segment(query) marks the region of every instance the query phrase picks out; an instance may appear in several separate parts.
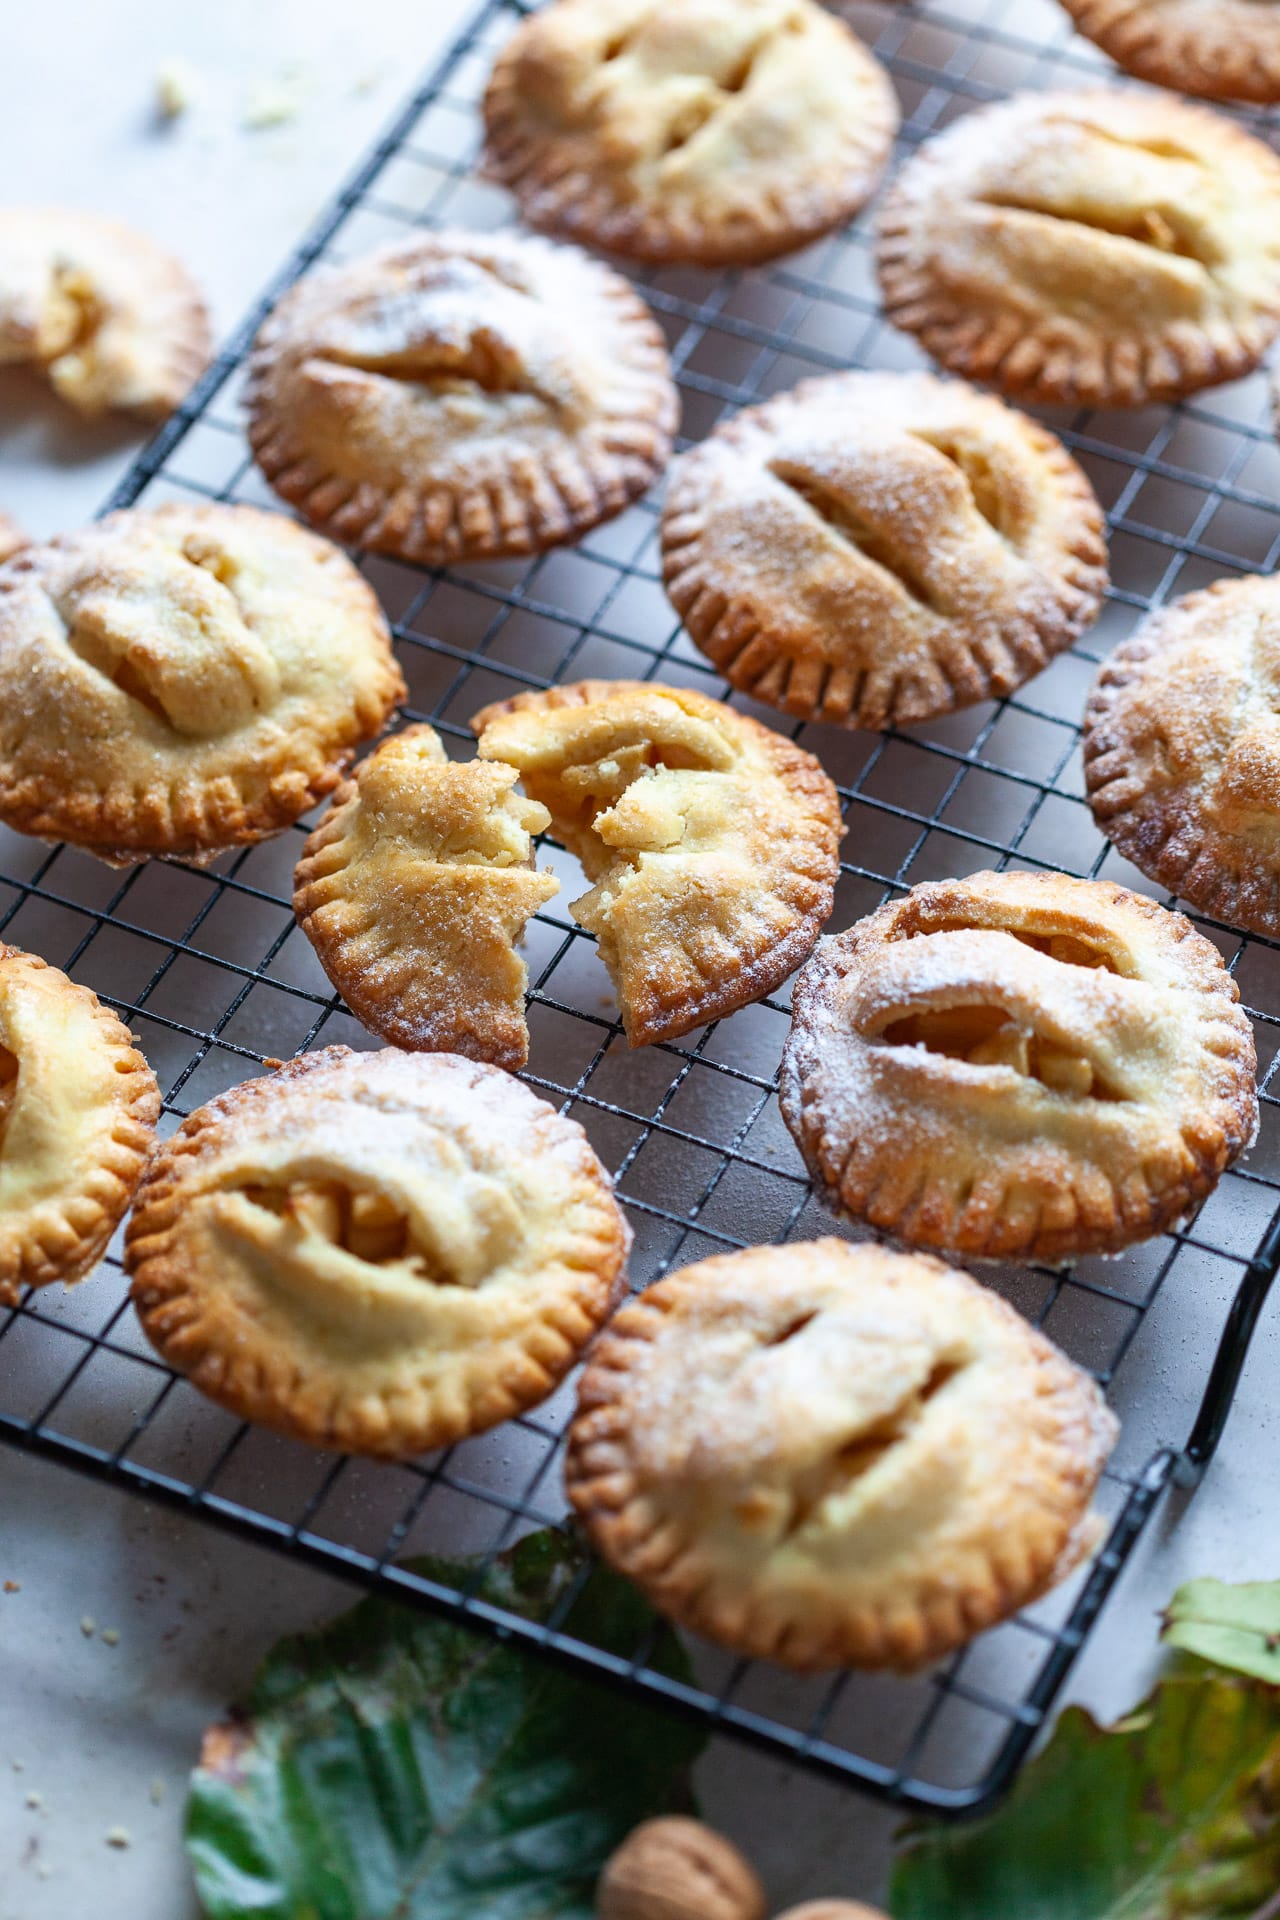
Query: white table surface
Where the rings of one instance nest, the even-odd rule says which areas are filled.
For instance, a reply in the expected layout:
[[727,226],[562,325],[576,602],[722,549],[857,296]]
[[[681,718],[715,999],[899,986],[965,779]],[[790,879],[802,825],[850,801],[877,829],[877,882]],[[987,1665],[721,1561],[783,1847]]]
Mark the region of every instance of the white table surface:
[[[350,1599],[338,1584],[33,1460],[0,1449],[0,1576],[20,1589],[0,1594],[0,1920],[190,1920],[196,1911],[179,1836],[184,1788],[204,1724],[245,1687],[260,1657],[277,1634],[326,1618]],[[69,0],[61,7],[10,8],[6,24],[6,113],[0,120],[0,173],[13,200],[81,205],[134,221],[182,253],[208,290],[220,332],[232,324],[449,33],[464,0],[361,0],[357,9],[310,0],[222,0],[217,7],[150,0]],[[1240,1578],[1274,1576],[1280,1507],[1275,1396],[1280,1350],[1272,1314],[1256,1344],[1224,1448],[1204,1487],[1184,1511],[1166,1506],[1124,1579],[1069,1691],[1105,1712],[1131,1703],[1152,1667],[1157,1611],[1180,1579],[1211,1572]],[[877,1895],[895,1819],[879,1807],[720,1743],[700,1769],[706,1812],[746,1845],[766,1873],[777,1906],[817,1894]],[[40,534],[86,519],[125,467],[137,437],[115,427],[80,429],[24,375],[0,381],[0,504]],[[1181,1438],[1204,1363],[1204,1335],[1188,1338],[1154,1327],[1145,1389],[1152,1437]],[[150,102],[156,67],[175,54],[197,71],[202,89],[189,114],[169,129],[155,126]],[[300,111],[287,126],[251,133],[240,122],[249,92],[280,81],[297,89]],[[128,1847],[108,1846],[109,1829],[127,1829]]]

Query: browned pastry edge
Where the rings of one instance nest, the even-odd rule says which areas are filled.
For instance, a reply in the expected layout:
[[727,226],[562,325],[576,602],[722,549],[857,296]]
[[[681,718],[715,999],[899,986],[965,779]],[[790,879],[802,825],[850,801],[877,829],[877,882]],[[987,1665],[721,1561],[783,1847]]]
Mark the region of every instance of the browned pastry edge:
[[1199,21],[1189,20],[1179,24],[1146,0],[1061,0],[1080,33],[1088,37],[1121,66],[1142,79],[1175,91],[1217,100],[1273,104],[1280,101],[1280,28],[1257,17],[1256,8],[1215,2],[1199,9]]

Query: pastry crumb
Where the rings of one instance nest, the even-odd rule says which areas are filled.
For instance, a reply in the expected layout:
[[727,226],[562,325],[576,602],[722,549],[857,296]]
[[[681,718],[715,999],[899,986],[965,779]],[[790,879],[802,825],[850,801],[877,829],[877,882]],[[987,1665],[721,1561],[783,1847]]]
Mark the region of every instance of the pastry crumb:
[[51,1876],[52,1872],[52,1868],[48,1862],[42,1860],[37,1862],[36,1869],[37,1877],[42,1880],[48,1880]]
[[25,1797],[25,1806],[32,1811],[42,1811],[45,1805],[43,1796],[38,1790],[30,1790]]
[[6,1579],[3,1584],[3,1590],[7,1593],[16,1593],[20,1591],[20,1583],[11,1579]]
[[121,1826],[117,1826],[108,1830],[105,1836],[105,1841],[108,1846],[122,1850],[128,1848],[131,1844],[132,1837],[128,1829]]
[[25,1763],[21,1758],[15,1757],[11,1757],[11,1764],[13,1771],[20,1773],[25,1770]]
[[162,121],[171,122],[183,116],[198,95],[199,85],[194,69],[184,60],[176,58],[165,61],[156,72],[154,87],[155,112]]
[[152,1780],[149,1791],[150,1799],[153,1805],[160,1806],[166,1797],[166,1782],[161,1778],[157,1777]]
[[242,115],[242,127],[252,131],[263,130],[287,124],[297,117],[301,104],[301,98],[297,85],[278,80],[260,82],[250,89]]
[[120,1634],[118,1630],[113,1628],[103,1629],[100,1636],[103,1642],[109,1646],[114,1646],[118,1644],[120,1639]]
[[92,1638],[96,1631],[96,1622],[92,1616],[84,1615],[80,1623],[80,1631],[85,1638]]

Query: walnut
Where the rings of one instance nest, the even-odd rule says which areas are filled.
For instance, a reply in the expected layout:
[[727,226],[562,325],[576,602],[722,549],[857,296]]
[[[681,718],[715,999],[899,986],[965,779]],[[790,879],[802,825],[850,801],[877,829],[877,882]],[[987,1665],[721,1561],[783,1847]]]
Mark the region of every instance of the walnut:
[[764,1920],[766,1902],[763,1887],[749,1864],[726,1838],[694,1819],[670,1817],[649,1820],[634,1830],[606,1864],[597,1893],[597,1920]]

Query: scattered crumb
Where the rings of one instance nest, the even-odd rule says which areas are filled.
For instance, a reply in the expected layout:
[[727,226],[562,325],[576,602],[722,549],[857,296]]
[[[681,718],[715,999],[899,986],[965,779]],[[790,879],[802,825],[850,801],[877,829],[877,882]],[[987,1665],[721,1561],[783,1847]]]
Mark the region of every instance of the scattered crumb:
[[20,1583],[11,1579],[6,1579],[3,1584],[3,1590],[7,1593],[16,1593],[20,1591]]
[[20,1773],[25,1770],[25,1763],[21,1758],[13,1757],[11,1760],[11,1765],[14,1771]]
[[184,60],[176,58],[165,61],[157,71],[154,86],[154,97],[157,116],[166,122],[175,120],[185,113],[198,95],[199,85],[194,69]]
[[257,83],[249,92],[242,115],[242,125],[248,130],[263,130],[289,123],[296,118],[301,106],[301,96],[296,83],[277,79]]
[[35,1789],[27,1793],[25,1801],[27,1808],[33,1811],[41,1811],[44,1807],[43,1795]]
[[37,1862],[36,1870],[38,1878],[42,1880],[47,1880],[51,1877],[52,1869],[48,1862],[42,1860]]
[[92,1616],[84,1615],[80,1623],[80,1631],[85,1638],[92,1638],[96,1631],[96,1622]]
[[164,1780],[158,1777],[152,1780],[150,1787],[150,1799],[153,1805],[159,1806],[164,1801],[166,1794],[166,1786]]
[[106,1845],[118,1849],[125,1849],[131,1845],[131,1835],[128,1829],[121,1826],[110,1828],[105,1836]]
[[379,68],[368,71],[360,76],[354,83],[352,90],[356,95],[366,95],[375,89],[381,82],[383,75],[383,69]]
[[104,1643],[110,1646],[114,1646],[118,1644],[120,1639],[120,1635],[119,1631],[113,1628],[107,1628],[102,1630],[100,1637]]

